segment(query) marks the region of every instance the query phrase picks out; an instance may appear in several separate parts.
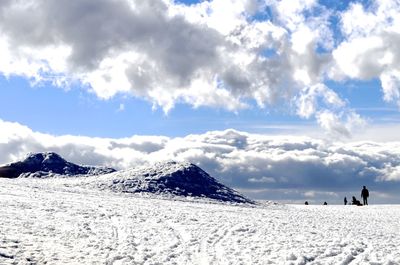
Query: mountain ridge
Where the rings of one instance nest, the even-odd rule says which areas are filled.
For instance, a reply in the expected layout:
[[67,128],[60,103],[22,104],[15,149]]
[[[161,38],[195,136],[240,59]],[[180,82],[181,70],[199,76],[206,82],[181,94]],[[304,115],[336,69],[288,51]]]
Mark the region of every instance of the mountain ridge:
[[55,152],[42,152],[40,153],[31,153],[26,156],[24,160],[8,164],[0,167],[0,178],[36,177],[40,178],[52,176],[54,174],[70,176],[83,175],[97,175],[115,172],[115,169],[106,167],[99,167],[78,165],[67,161]]
[[233,189],[226,186],[219,182],[199,167],[194,164],[186,162],[167,161],[169,162],[159,162],[152,165],[119,171],[99,177],[102,179],[108,179],[99,184],[102,188],[108,188],[117,192],[135,193],[172,194],[172,195],[204,198],[208,198],[222,201],[240,203],[254,203]]
[[85,186],[89,188],[94,188],[107,189],[115,192],[132,193],[143,193],[161,195],[169,195],[187,197],[206,198],[220,201],[236,203],[254,203],[253,201],[245,197],[233,189],[226,186],[219,182],[202,169],[196,165],[188,162],[179,162],[173,161],[159,162],[152,165],[139,167],[118,171],[111,168],[87,166],[81,166],[67,161],[57,154],[53,152],[38,153],[30,154],[22,161],[16,162],[0,167],[0,178],[38,178],[61,177],[85,177],[76,179],[77,186]]

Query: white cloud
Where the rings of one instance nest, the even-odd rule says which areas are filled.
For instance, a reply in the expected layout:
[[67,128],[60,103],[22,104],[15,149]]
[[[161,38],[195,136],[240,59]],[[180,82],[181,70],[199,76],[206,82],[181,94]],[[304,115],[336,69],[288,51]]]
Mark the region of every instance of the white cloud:
[[310,87],[306,87],[300,94],[296,101],[297,107],[297,111],[298,115],[305,118],[309,118],[317,113],[322,103],[329,107],[339,109],[345,106],[344,101],[333,91],[323,84],[317,84]]
[[[367,80],[378,78],[381,82],[384,101],[400,104],[400,3],[393,0],[375,0],[367,3],[353,2],[345,11],[331,10],[314,0],[261,1],[257,0],[220,0],[204,1],[191,5],[178,4],[171,0],[136,1],[132,0],[66,1],[30,1],[0,1],[0,73],[7,76],[14,75],[24,76],[35,82],[50,82],[57,86],[65,87],[77,80],[100,98],[107,99],[121,93],[143,98],[153,103],[154,107],[161,107],[167,112],[177,103],[188,103],[195,107],[206,106],[237,111],[250,106],[254,100],[261,109],[284,105],[293,108],[291,112],[305,119],[315,119],[321,127],[333,134],[349,136],[352,132],[349,120],[357,120],[357,124],[365,123],[364,118],[347,107],[347,101],[327,85],[325,81],[346,79]],[[330,19],[335,16],[341,21],[338,25],[332,25]],[[339,26],[342,36],[334,35],[334,26]],[[266,19],[254,18],[262,13]]]
[[341,14],[342,31],[345,38],[332,53],[334,60],[334,66],[330,71],[331,78],[338,79],[347,78],[365,80],[376,78],[380,79],[384,95],[384,99],[389,102],[394,102],[400,105],[400,66],[399,62],[400,56],[400,17],[400,4],[398,1],[376,0],[371,2],[370,6],[366,7],[359,3],[352,3],[349,9]]
[[278,16],[287,27],[291,30],[295,30],[300,25],[304,24],[305,20],[303,13],[305,11],[310,10],[317,5],[317,0],[284,0],[282,1],[277,1],[274,5],[278,12]]
[[338,194],[334,192],[326,192],[312,191],[308,191],[304,193],[304,196],[307,198],[314,198],[318,196],[331,197],[338,197]]
[[266,176],[259,178],[249,178],[248,180],[249,182],[258,183],[274,183],[276,182],[274,178],[270,177],[264,177]]
[[[25,126],[15,123],[0,121],[0,163],[12,162],[25,156],[28,152],[55,151],[72,162],[85,164],[110,166],[119,169],[168,160],[188,161],[198,165],[227,185],[261,196],[256,190],[265,189],[276,195],[281,191],[298,190],[297,199],[302,198],[310,191],[315,191],[315,197],[322,197],[330,192],[340,194],[359,189],[362,185],[366,185],[376,192],[391,193],[394,187],[400,187],[399,169],[400,165],[400,142],[332,142],[297,136],[272,136],[246,133],[233,130],[207,132],[203,134],[172,138],[161,136],[136,136],[118,139],[75,136],[56,136],[35,132]],[[269,192],[262,195],[268,199]]]
[[400,181],[400,166],[394,166],[390,164],[388,164],[383,168],[378,171],[382,174],[378,177],[378,180],[383,181]]
[[[67,1],[28,0],[24,1],[2,1],[0,13],[0,73],[7,75],[18,75],[27,77],[33,82],[51,82],[55,85],[65,87],[77,80],[100,98],[108,99],[122,93],[146,99],[167,112],[177,103],[188,103],[195,107],[206,106],[238,111],[256,102],[260,108],[270,108],[283,104],[294,108],[293,112],[306,119],[318,118],[320,112],[351,112],[338,94],[324,84],[329,73],[331,79],[380,77],[386,101],[399,99],[397,44],[398,6],[389,1],[376,3],[378,12],[369,11],[354,3],[341,15],[344,41],[336,46],[329,19],[337,14],[313,0],[268,1],[252,0],[213,0],[191,5],[178,4],[171,0],[135,1],[131,0]],[[367,16],[377,23],[355,20],[353,13],[357,17]],[[272,19],[257,19],[253,16],[267,13]],[[364,44],[360,49],[359,42]]]
[[346,136],[350,138],[354,132],[359,132],[363,130],[366,126],[366,121],[358,114],[350,110],[346,112],[337,113],[330,111],[326,110],[322,110],[316,114],[317,120],[321,127],[326,130],[331,137],[337,138],[341,138],[342,136]]

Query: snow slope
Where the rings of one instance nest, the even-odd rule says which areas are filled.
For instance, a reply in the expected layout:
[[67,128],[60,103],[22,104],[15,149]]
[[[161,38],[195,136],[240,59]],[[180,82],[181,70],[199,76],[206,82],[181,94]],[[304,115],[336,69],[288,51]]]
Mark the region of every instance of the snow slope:
[[0,264],[221,264],[400,264],[400,206],[370,206],[366,207],[346,206],[290,206],[266,204],[255,206],[232,205],[225,203],[196,202],[148,198],[137,195],[94,189],[84,185],[74,185],[74,180],[53,178],[47,179],[0,179]]

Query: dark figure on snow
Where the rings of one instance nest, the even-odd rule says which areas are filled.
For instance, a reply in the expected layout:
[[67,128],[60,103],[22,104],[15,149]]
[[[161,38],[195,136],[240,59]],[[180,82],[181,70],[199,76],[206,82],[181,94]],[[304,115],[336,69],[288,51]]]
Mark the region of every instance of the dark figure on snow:
[[367,188],[365,187],[367,186],[363,186],[363,188],[361,192],[361,196],[363,199],[363,203],[364,205],[368,205],[368,201],[367,200],[369,196],[369,192]]
[[308,201],[305,201],[305,205],[309,205]]
[[326,203],[325,201],[323,205],[327,205],[327,201]]
[[352,205],[362,206],[361,202],[354,197],[356,196],[353,196],[352,199]]
[[348,202],[346,197],[344,197],[344,205],[347,205],[347,201]]

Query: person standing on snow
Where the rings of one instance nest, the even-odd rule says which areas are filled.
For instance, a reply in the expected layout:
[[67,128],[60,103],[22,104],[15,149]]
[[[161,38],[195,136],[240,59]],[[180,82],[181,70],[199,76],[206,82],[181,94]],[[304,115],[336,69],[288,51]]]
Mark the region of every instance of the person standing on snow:
[[369,192],[367,188],[365,187],[367,186],[363,186],[363,188],[361,192],[361,196],[363,199],[363,203],[364,205],[368,205],[367,199],[369,196]]

